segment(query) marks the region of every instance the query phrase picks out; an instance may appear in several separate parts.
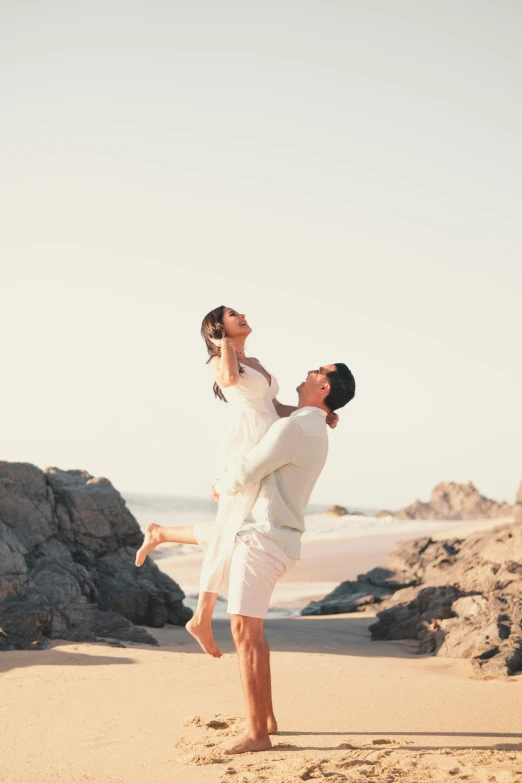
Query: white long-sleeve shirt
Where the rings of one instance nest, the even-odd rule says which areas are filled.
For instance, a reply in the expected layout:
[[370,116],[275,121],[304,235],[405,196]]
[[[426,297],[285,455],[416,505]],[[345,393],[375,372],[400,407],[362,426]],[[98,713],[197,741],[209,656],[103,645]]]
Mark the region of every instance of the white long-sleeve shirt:
[[261,481],[260,491],[254,504],[250,518],[246,520],[239,531],[239,535],[248,530],[256,530],[272,539],[290,557],[300,559],[301,536],[305,529],[304,512],[312,491],[325,463],[328,450],[328,439],[325,420],[328,412],[314,406],[305,406],[274,423],[260,442],[243,457],[227,466],[225,473],[215,485],[217,491],[224,494],[232,494],[251,484]]

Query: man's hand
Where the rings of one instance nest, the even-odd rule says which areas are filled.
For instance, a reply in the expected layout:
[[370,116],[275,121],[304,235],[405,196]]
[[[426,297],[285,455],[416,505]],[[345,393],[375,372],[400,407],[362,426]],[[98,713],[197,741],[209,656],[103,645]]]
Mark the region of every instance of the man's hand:
[[217,503],[219,502],[219,498],[220,496],[216,491],[213,485],[211,488],[211,496],[213,500]]
[[331,427],[329,428],[334,429],[337,425],[339,421],[339,419],[338,415],[334,412],[328,414],[326,418],[326,423]]

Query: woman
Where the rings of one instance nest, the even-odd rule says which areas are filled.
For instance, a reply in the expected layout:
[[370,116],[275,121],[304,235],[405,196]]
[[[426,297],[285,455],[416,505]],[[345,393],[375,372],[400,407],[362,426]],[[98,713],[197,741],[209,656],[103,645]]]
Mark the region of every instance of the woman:
[[[206,345],[214,382],[214,393],[217,398],[232,405],[235,413],[225,445],[225,462],[241,457],[258,443],[275,420],[287,416],[297,408],[280,403],[276,398],[279,388],[276,378],[267,372],[259,360],[245,355],[245,341],[252,331],[244,315],[233,308],[221,306],[207,314],[202,323],[201,333]],[[200,579],[200,590],[196,612],[186,627],[206,652],[215,657],[222,656],[213,639],[211,620],[218,593],[228,590],[229,567],[236,534],[250,512],[259,490],[258,483],[230,496],[218,496],[212,487],[213,498],[218,500],[218,510],[215,522],[182,527],[166,527],[151,523],[147,525],[144,543],[136,555],[136,566],[142,565],[146,555],[160,543],[171,542],[199,544],[205,552]],[[332,412],[325,421],[333,428],[337,425],[338,415]]]

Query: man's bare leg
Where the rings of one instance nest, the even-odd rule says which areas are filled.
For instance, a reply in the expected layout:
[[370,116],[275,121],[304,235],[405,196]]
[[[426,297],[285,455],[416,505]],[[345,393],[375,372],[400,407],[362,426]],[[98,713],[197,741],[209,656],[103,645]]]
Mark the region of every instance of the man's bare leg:
[[[269,734],[276,734],[278,730],[278,724],[273,710],[271,682],[270,659],[270,649],[266,637],[263,637],[266,646],[268,658],[268,682],[267,687],[268,691],[267,714],[267,729]],[[246,720],[236,725],[237,729],[245,731],[247,728],[248,722]]]
[[199,544],[194,536],[194,526],[164,526],[154,523],[147,523],[146,528],[144,542],[136,554],[135,565],[140,567],[149,553],[160,544],[169,542],[176,543]]
[[265,639],[263,629],[264,619],[232,614],[230,617],[232,633],[237,651],[241,677],[246,704],[247,720],[246,729],[243,734],[229,739],[219,745],[216,749],[227,755],[266,750],[272,747],[267,727],[267,716],[272,703],[269,694],[269,649]]
[[268,664],[267,669],[268,670],[267,687],[268,696],[267,701],[267,728],[270,733],[277,733],[278,727],[273,708],[272,697],[271,677],[270,662],[270,650],[268,640],[264,636],[264,642],[266,647]]
[[[186,629],[198,642],[204,651],[213,657],[221,657],[222,653],[215,644],[211,624],[211,620],[218,593],[200,592],[196,611],[193,617],[186,625]],[[154,523],[147,523],[144,542],[136,554],[135,566],[141,566],[148,554],[160,544],[165,543],[199,544],[194,535],[194,526],[164,526]]]

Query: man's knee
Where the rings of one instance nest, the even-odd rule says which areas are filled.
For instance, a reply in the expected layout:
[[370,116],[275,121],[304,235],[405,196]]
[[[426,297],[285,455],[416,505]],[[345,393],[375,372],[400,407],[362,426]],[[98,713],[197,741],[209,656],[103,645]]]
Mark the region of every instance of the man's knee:
[[247,644],[258,644],[265,647],[264,626],[264,619],[232,614],[230,617],[232,635],[236,646]]

